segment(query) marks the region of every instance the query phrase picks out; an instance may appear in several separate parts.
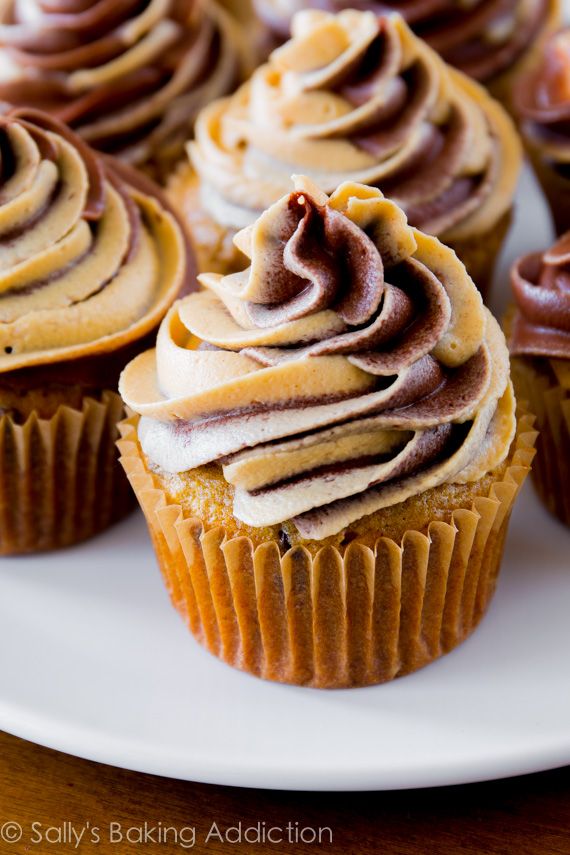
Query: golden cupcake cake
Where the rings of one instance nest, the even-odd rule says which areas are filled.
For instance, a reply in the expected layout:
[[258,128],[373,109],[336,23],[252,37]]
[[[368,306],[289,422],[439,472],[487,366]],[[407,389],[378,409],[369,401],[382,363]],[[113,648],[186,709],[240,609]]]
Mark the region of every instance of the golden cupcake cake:
[[349,8],[372,11],[380,15],[390,10],[400,13],[418,36],[426,41],[448,63],[486,85],[499,97],[509,98],[510,85],[514,76],[531,63],[544,39],[560,24],[560,0],[475,0],[471,2],[456,0],[384,0],[301,0],[255,0],[258,12],[275,42],[284,41],[289,37],[292,18],[295,12],[309,8],[323,9],[334,13]]
[[195,116],[201,107],[234,89],[242,77],[245,64],[244,36],[237,21],[214,0],[120,0],[114,3],[92,0],[4,0],[0,6],[0,101],[43,109],[78,131],[92,146],[160,175],[182,155],[184,142],[191,133]]
[[190,225],[202,269],[226,272],[246,262],[232,243],[233,236],[288,191],[291,172],[305,173],[328,193],[348,179],[377,187],[404,209],[411,223],[454,247],[483,293],[489,287],[495,259],[509,225],[512,202],[520,164],[520,145],[512,123],[500,105],[474,82],[443,63],[436,53],[413,34],[399,15],[383,16],[348,10],[337,15],[316,11],[298,13],[293,22],[293,39],[276,51],[233,96],[215,102],[198,115],[195,140],[189,147],[194,173],[190,167],[170,181],[171,197]]
[[117,461],[114,445],[124,408],[115,391],[119,373],[129,359],[146,347],[174,298],[188,290],[192,280],[191,258],[182,230],[159,190],[123,165],[95,154],[80,138],[45,114],[20,109],[0,118],[0,554],[40,551],[73,544],[100,531],[123,516],[132,506],[129,487]]
[[235,237],[250,266],[234,275],[202,274],[204,290],[176,303],[160,327],[156,347],[132,360],[121,375],[120,394],[136,415],[122,423],[121,460],[146,516],[157,557],[173,601],[199,642],[229,664],[271,680],[321,687],[372,685],[415,670],[454,648],[473,630],[486,610],[495,588],[510,511],[533,456],[532,418],[516,414],[505,338],[458,257],[438,240],[409,226],[403,212],[377,189],[344,182],[330,197],[307,178],[296,178],[296,187]]
[[532,412],[536,414],[538,430],[537,454],[533,470],[533,482],[544,505],[566,525],[570,527],[570,231],[544,253],[533,253],[523,257],[514,264],[511,275],[515,305],[508,317],[509,344],[513,360],[513,375],[519,395],[529,401]]
[[531,71],[516,80],[514,91],[514,100],[524,141],[536,174],[547,199],[556,231],[559,236],[570,229],[570,27],[553,36],[546,44],[540,58]]

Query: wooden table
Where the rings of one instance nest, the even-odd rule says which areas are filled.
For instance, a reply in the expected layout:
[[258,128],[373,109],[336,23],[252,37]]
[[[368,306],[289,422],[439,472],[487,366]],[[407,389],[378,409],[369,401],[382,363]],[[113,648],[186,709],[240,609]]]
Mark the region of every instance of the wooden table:
[[[270,852],[286,855],[313,852],[327,852],[342,855],[476,855],[492,853],[520,855],[570,855],[570,769],[485,784],[417,791],[321,794],[244,790],[187,783],[124,771],[73,758],[0,733],[0,839],[22,835],[18,842],[0,841],[1,855],[91,853],[95,855],[137,855],[191,851],[211,855]],[[282,843],[230,842],[239,832],[229,832],[230,841],[219,838],[242,822],[242,839],[248,827],[274,828],[273,838],[283,837]],[[306,841],[320,830],[321,843],[301,842],[303,832]],[[83,828],[83,838],[75,844]]]

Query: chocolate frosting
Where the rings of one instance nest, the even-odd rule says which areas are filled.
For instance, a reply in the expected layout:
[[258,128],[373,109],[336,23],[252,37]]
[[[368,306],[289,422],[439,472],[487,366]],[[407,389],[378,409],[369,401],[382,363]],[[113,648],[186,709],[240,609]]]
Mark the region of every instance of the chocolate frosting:
[[570,358],[570,231],[564,235],[546,253],[533,253],[523,257],[514,264],[511,274],[512,286],[516,303],[516,310],[513,320],[509,343],[512,354],[566,359]]
[[475,236],[492,228],[511,206],[520,160],[520,148],[514,129],[504,111],[476,84],[444,65],[434,52],[413,34],[398,15],[378,17],[372,13],[348,10],[337,15],[316,11],[300,12],[293,21],[293,39],[277,50],[231,98],[219,100],[201,113],[197,122],[195,143],[190,146],[191,158],[201,179],[203,205],[217,222],[234,229],[243,228],[287,191],[292,170],[308,175],[329,193],[347,179],[376,186],[402,206],[412,224],[449,242]]
[[235,20],[212,0],[64,0],[10,0],[2,5],[0,16],[0,45],[2,49],[2,72],[0,76],[0,101],[42,108],[79,131],[91,145],[138,165],[158,159],[167,160],[181,154],[199,108],[234,88],[241,76],[242,38]]
[[20,389],[35,378],[31,366],[46,382],[87,380],[90,386],[101,380],[96,364],[112,365],[108,356],[123,354],[126,359],[158,324],[175,297],[190,290],[193,284],[191,254],[182,230],[159,189],[146,179],[140,179],[127,167],[95,153],[84,141],[54,118],[33,109],[20,108],[0,117],[0,374],[8,373]]
[[295,191],[282,198],[236,238],[236,243],[251,261],[247,270],[229,275],[203,274],[199,279],[206,289],[176,304],[160,327],[156,350],[137,357],[122,373],[120,389],[126,403],[142,416],[138,436],[151,463],[169,472],[180,472],[211,462],[221,463],[226,479],[235,487],[234,514],[248,525],[265,526],[292,518],[305,537],[322,539],[366,514],[447,481],[475,480],[504,459],[514,431],[514,413],[504,338],[462,265],[450,249],[409,226],[402,211],[377,190],[351,183],[341,185],[330,198],[306,178],[297,178]]
[[527,2],[520,0],[478,0],[463,4],[455,0],[373,0],[284,0],[256,0],[257,11],[278,40],[285,40],[289,34],[293,13],[304,8],[324,9],[333,13],[348,8],[372,11],[379,15],[392,11],[399,12],[416,33],[440,54],[444,60],[477,80],[488,81],[509,68],[534,41],[547,19],[549,8],[548,0],[534,0]]

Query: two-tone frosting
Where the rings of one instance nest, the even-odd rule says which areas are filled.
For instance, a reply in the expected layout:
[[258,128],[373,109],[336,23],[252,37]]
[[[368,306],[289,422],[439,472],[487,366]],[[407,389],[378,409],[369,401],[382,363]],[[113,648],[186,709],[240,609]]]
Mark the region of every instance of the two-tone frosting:
[[522,123],[524,135],[531,145],[539,148],[542,155],[565,176],[570,178],[570,27],[553,36],[545,45],[540,62],[527,74],[518,81],[514,91],[516,108]]
[[115,352],[152,332],[184,285],[190,272],[188,251],[183,233],[157,188],[122,165],[96,154],[77,136],[51,118],[34,110],[19,110],[0,117],[0,374],[34,366],[47,366]]
[[181,155],[199,108],[233,89],[240,79],[243,56],[242,34],[233,18],[213,0],[14,0],[4,0],[0,6],[0,101],[43,109],[79,131],[91,145],[137,165]]
[[237,235],[236,242],[251,262],[245,271],[229,275],[202,274],[203,291],[176,303],[160,327],[156,349],[134,359],[121,375],[120,391],[127,405],[140,414],[139,437],[148,460],[165,472],[181,473],[214,461],[221,464],[226,481],[234,487],[234,517],[257,528],[292,519],[303,537],[321,540],[366,515],[446,482],[475,481],[504,461],[514,432],[514,404],[509,379],[509,359],[504,337],[457,256],[437,240],[410,227],[402,211],[376,189],[350,183],[340,186],[330,198],[306,178],[296,179],[296,189],[269,208],[254,224]]
[[196,124],[196,141],[190,145],[191,158],[202,182],[202,204],[215,221],[231,229],[243,228],[288,191],[291,172],[306,174],[328,193],[346,180],[376,186],[403,208],[413,226],[452,242],[489,231],[511,207],[520,161],[520,147],[512,124],[502,108],[477,84],[444,64],[434,51],[414,35],[398,14],[379,18],[371,12],[348,10],[337,15],[316,11],[300,12],[293,21],[293,39],[276,51],[232,97],[217,101],[201,113]]
[[556,359],[570,359],[570,231],[559,239],[550,249],[543,253],[534,253],[524,256],[514,264],[511,274],[512,287],[516,304],[516,310],[512,320],[509,345],[514,356],[535,356]]
[[309,7],[336,12],[349,8],[372,11],[380,15],[390,11],[398,11],[418,35],[424,39],[449,63],[478,80],[488,81],[512,66],[537,37],[549,16],[549,0],[473,0],[467,3],[454,0],[361,0],[255,0],[259,14],[278,39],[287,39],[293,14],[297,11]]

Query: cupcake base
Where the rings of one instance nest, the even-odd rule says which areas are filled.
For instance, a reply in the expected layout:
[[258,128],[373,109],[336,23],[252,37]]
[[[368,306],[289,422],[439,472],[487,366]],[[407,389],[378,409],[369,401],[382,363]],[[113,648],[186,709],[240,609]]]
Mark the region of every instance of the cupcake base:
[[531,143],[527,141],[527,151],[537,179],[547,200],[556,234],[560,236],[570,228],[570,178],[564,176],[557,170],[549,160],[542,156],[539,150]]
[[536,490],[542,502],[549,511],[562,522],[570,527],[570,366],[562,361],[550,360],[543,358],[517,357],[512,360],[513,381],[518,394],[525,397],[536,416],[536,423],[539,433],[536,445],[537,452],[532,471],[532,479]]
[[424,531],[408,529],[399,542],[385,536],[378,539],[373,549],[355,539],[343,549],[327,544],[315,551],[299,544],[285,551],[275,539],[255,545],[249,536],[228,537],[223,525],[206,529],[200,520],[172,501],[160,476],[148,468],[137,438],[137,417],[121,423],[120,459],[143,509],[162,573],[173,603],[198,641],[226,663],[260,677],[279,682],[323,688],[355,687],[381,683],[414,671],[453,649],[472,632],[485,612],[494,592],[512,505],[529,470],[535,437],[532,417],[522,413],[507,465],[498,473],[486,495],[475,495],[469,507],[454,509],[448,521],[433,520]]
[[464,264],[468,272],[482,295],[486,302],[491,291],[496,263],[512,221],[512,209],[509,209],[493,227],[486,232],[469,238],[448,243]]
[[34,412],[21,423],[6,414],[0,417],[0,555],[6,555],[45,551],[72,545],[93,536],[125,516],[134,506],[133,496],[116,456],[117,423],[124,415],[124,406],[119,396],[111,392],[103,392],[99,399],[85,398],[80,410],[62,404],[51,418],[41,418]]

